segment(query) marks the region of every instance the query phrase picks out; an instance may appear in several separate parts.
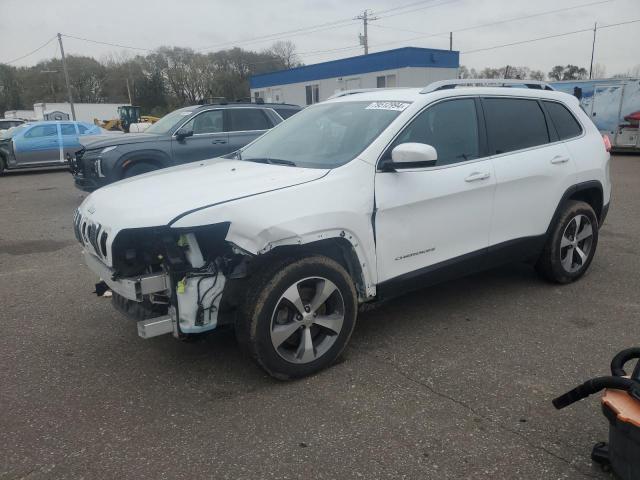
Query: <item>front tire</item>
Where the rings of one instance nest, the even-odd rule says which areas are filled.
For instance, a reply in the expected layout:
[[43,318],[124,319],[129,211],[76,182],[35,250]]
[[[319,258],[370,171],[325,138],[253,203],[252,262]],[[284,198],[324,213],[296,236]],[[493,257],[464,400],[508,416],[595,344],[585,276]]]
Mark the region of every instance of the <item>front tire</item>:
[[555,283],[566,284],[576,280],[585,274],[594,256],[598,241],[598,219],[592,207],[586,202],[572,200],[567,203],[555,224],[536,266],[537,271],[546,279]]
[[343,351],[354,329],[357,315],[357,296],[352,279],[342,266],[329,258],[321,256],[311,256],[297,259],[288,259],[276,262],[250,279],[246,289],[247,294],[236,323],[236,333],[240,344],[265,371],[276,378],[283,380],[311,375],[331,365]]

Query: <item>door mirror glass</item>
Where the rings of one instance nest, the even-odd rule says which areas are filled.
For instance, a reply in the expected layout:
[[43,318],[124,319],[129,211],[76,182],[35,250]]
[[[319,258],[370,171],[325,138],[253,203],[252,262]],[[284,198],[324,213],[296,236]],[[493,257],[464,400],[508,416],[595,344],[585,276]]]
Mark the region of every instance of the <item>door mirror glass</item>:
[[406,168],[419,166],[422,167],[431,166],[435,165],[438,157],[436,149],[432,146],[427,144],[410,142],[408,143],[403,143],[396,146],[391,153],[392,162],[396,168]]
[[176,137],[178,141],[181,141],[188,137],[193,136],[194,134],[193,130],[189,130],[185,128],[180,128],[175,134]]

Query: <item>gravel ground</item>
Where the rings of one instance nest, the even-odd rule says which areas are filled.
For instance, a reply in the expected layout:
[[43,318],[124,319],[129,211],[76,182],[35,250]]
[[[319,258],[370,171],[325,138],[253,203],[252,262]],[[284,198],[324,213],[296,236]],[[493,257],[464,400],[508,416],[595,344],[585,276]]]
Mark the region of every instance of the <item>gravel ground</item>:
[[305,478],[512,479],[611,478],[589,461],[592,444],[606,438],[607,427],[596,397],[557,413],[549,400],[587,378],[605,373],[611,357],[622,348],[637,345],[640,293],[640,157],[627,155],[613,159],[614,198],[590,272],[579,282],[563,287],[541,282],[527,265],[516,265],[454,281],[399,298],[361,316],[343,362],[311,378],[287,383],[272,380],[239,353],[232,331],[219,331],[196,343],[183,343],[166,336],[144,341],[137,336],[135,324],[113,311],[108,300],[91,294],[96,279],[83,265],[71,228],[71,213],[83,198],[67,172],[12,173],[0,179],[0,324],[0,479],[150,478],[282,479]]

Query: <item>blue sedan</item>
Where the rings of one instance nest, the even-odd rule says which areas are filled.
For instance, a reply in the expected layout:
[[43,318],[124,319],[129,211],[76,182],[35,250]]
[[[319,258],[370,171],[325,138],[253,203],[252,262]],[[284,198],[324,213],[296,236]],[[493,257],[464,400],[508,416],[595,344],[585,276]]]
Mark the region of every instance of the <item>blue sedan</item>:
[[90,123],[67,121],[41,121],[43,122],[25,123],[7,132],[0,140],[0,173],[7,169],[48,166],[66,165],[66,153],[72,154],[81,148],[79,138],[88,135],[100,135],[103,129]]

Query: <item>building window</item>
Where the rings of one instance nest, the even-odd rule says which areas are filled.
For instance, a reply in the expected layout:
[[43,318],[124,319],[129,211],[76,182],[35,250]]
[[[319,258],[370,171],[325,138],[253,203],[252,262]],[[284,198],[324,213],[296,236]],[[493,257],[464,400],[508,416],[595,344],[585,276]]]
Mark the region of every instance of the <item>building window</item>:
[[305,87],[306,93],[306,103],[307,105],[311,105],[319,102],[319,86],[320,85],[317,84],[313,85],[308,85]]
[[376,78],[377,88],[392,88],[397,86],[396,75],[394,74],[389,74],[391,75],[387,75],[379,76]]

